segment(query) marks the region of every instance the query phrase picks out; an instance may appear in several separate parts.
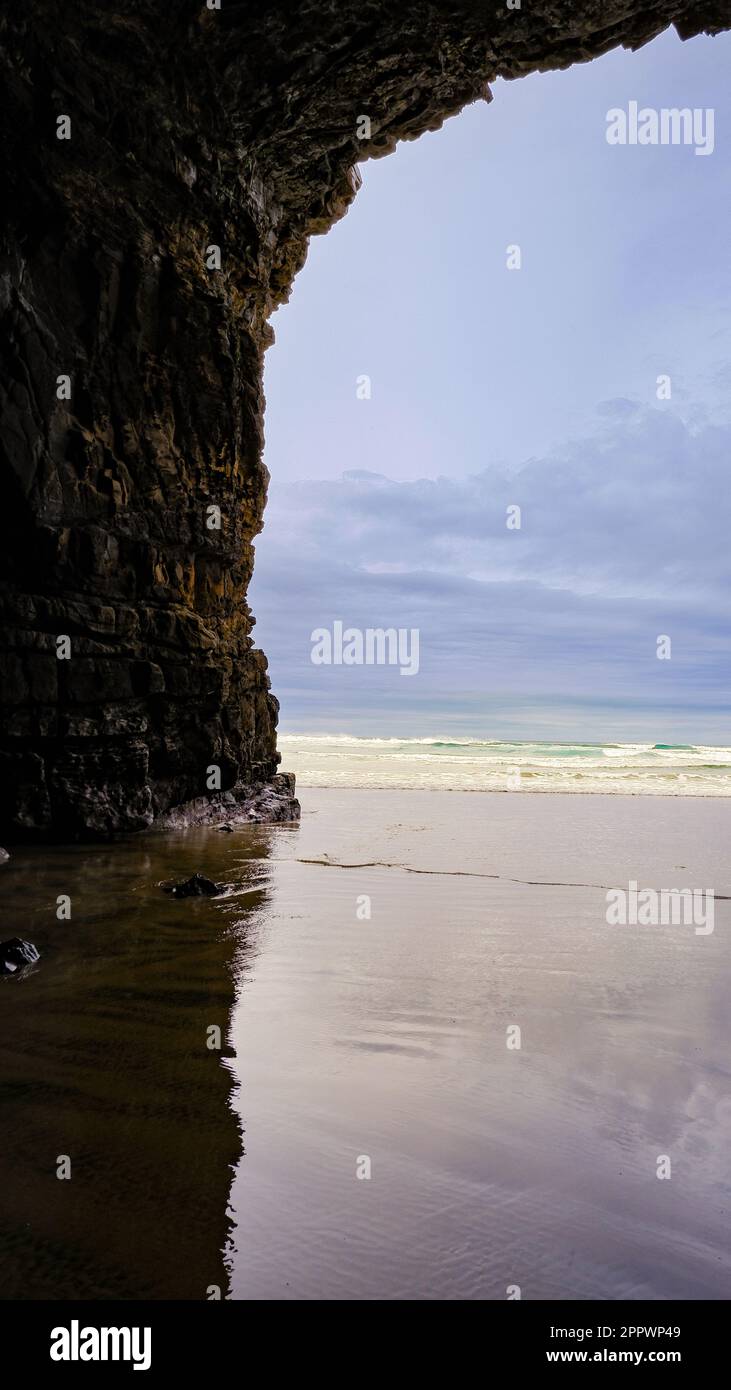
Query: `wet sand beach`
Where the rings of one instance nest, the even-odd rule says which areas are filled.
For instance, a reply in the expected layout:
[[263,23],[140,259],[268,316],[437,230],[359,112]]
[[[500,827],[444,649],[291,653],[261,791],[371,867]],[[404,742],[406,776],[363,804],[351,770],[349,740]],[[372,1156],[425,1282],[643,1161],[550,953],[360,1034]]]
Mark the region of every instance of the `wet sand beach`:
[[[24,979],[0,981],[0,1058],[4,1117],[0,1158],[2,1296],[204,1298],[212,1285],[233,1299],[502,1299],[517,1284],[524,1299],[724,1299],[731,1296],[729,1141],[731,1133],[730,903],[717,897],[713,933],[698,936],[692,925],[608,926],[605,890],[637,880],[642,887],[695,887],[730,894],[728,802],[714,799],[309,789],[304,789],[302,825],[152,834],[111,846],[16,850],[2,874],[3,933],[34,939],[43,959]],[[170,900],[158,885],[199,870],[227,885],[218,899]],[[59,892],[72,896],[71,921],[54,917]],[[224,1056],[205,1046],[211,1024],[221,1026]],[[71,1181],[56,1178],[57,1155],[71,1155]],[[659,1158],[670,1158],[670,1178],[657,1178]]]
[[[728,893],[728,808],[720,802],[602,797],[307,791],[303,825],[274,871],[275,890],[256,930],[252,975],[242,992],[234,1023],[247,1149],[232,1190],[238,1220],[231,1286],[235,1297],[504,1299],[509,1285],[519,1285],[524,1299],[728,1298],[731,1294],[729,1143],[731,1137],[728,902],[717,902],[713,935],[695,936],[693,926],[608,927],[604,885],[704,885]],[[507,1028],[521,1027],[521,1050],[507,1050]],[[658,1155],[671,1156],[671,1179],[657,1178]],[[371,1157],[371,1180],[356,1177],[358,1156]],[[370,896],[371,920],[358,920],[357,901]]]

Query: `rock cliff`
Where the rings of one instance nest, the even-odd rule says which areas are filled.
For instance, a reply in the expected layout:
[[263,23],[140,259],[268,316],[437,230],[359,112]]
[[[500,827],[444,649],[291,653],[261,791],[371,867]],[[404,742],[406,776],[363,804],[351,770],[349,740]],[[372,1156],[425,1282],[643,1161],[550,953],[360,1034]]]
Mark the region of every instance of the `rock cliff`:
[[[436,126],[471,100],[489,97],[489,80],[582,62],[621,43],[637,47],[674,22],[682,38],[730,26],[729,0],[585,0],[525,0],[520,9],[484,0],[357,0],[207,0],[125,0],[34,0],[1,20],[3,183],[8,211],[0,248],[0,375],[1,677],[0,830],[4,836],[77,836],[140,829],[217,789],[245,796],[275,777],[277,703],[270,691],[264,655],[253,646],[246,595],[267,492],[263,447],[262,357],[272,337],[267,320],[305,259],[308,240],[343,214],[358,187],[356,164]],[[370,120],[370,138],[357,138],[361,115]]]

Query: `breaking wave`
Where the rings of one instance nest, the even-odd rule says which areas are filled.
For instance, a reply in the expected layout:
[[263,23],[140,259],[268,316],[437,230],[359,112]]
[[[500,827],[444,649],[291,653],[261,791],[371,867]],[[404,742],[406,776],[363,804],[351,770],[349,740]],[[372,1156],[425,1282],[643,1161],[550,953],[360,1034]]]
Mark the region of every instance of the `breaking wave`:
[[720,796],[731,796],[731,747],[658,743],[606,744],[484,740],[449,737],[371,738],[338,734],[334,735],[282,735],[279,740],[287,769],[296,772],[301,785],[321,786],[484,791],[519,791],[525,784],[531,791]]

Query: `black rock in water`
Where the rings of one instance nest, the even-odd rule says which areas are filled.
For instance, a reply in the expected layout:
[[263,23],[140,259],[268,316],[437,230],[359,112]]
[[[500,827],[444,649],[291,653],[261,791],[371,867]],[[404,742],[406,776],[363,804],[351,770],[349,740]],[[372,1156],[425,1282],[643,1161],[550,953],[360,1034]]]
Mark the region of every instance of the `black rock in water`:
[[221,832],[229,833],[233,833],[233,827],[227,823],[222,825],[217,828]]
[[9,975],[18,973],[26,967],[37,962],[40,958],[40,954],[34,944],[16,937],[0,944],[0,975]]
[[223,892],[223,885],[217,884],[205,876],[199,873],[195,873],[189,879],[165,888],[173,897],[180,898],[195,896],[215,896]]

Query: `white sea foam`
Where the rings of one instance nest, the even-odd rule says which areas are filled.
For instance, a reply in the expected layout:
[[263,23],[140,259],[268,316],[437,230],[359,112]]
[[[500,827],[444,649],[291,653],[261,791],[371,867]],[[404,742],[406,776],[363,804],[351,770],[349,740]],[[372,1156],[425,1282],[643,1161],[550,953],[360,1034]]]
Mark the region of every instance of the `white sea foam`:
[[286,768],[296,773],[302,786],[319,786],[490,791],[578,792],[647,795],[731,796],[731,748],[705,745],[601,744],[483,740],[456,737],[368,738],[342,734],[319,735],[282,735],[279,740]]

